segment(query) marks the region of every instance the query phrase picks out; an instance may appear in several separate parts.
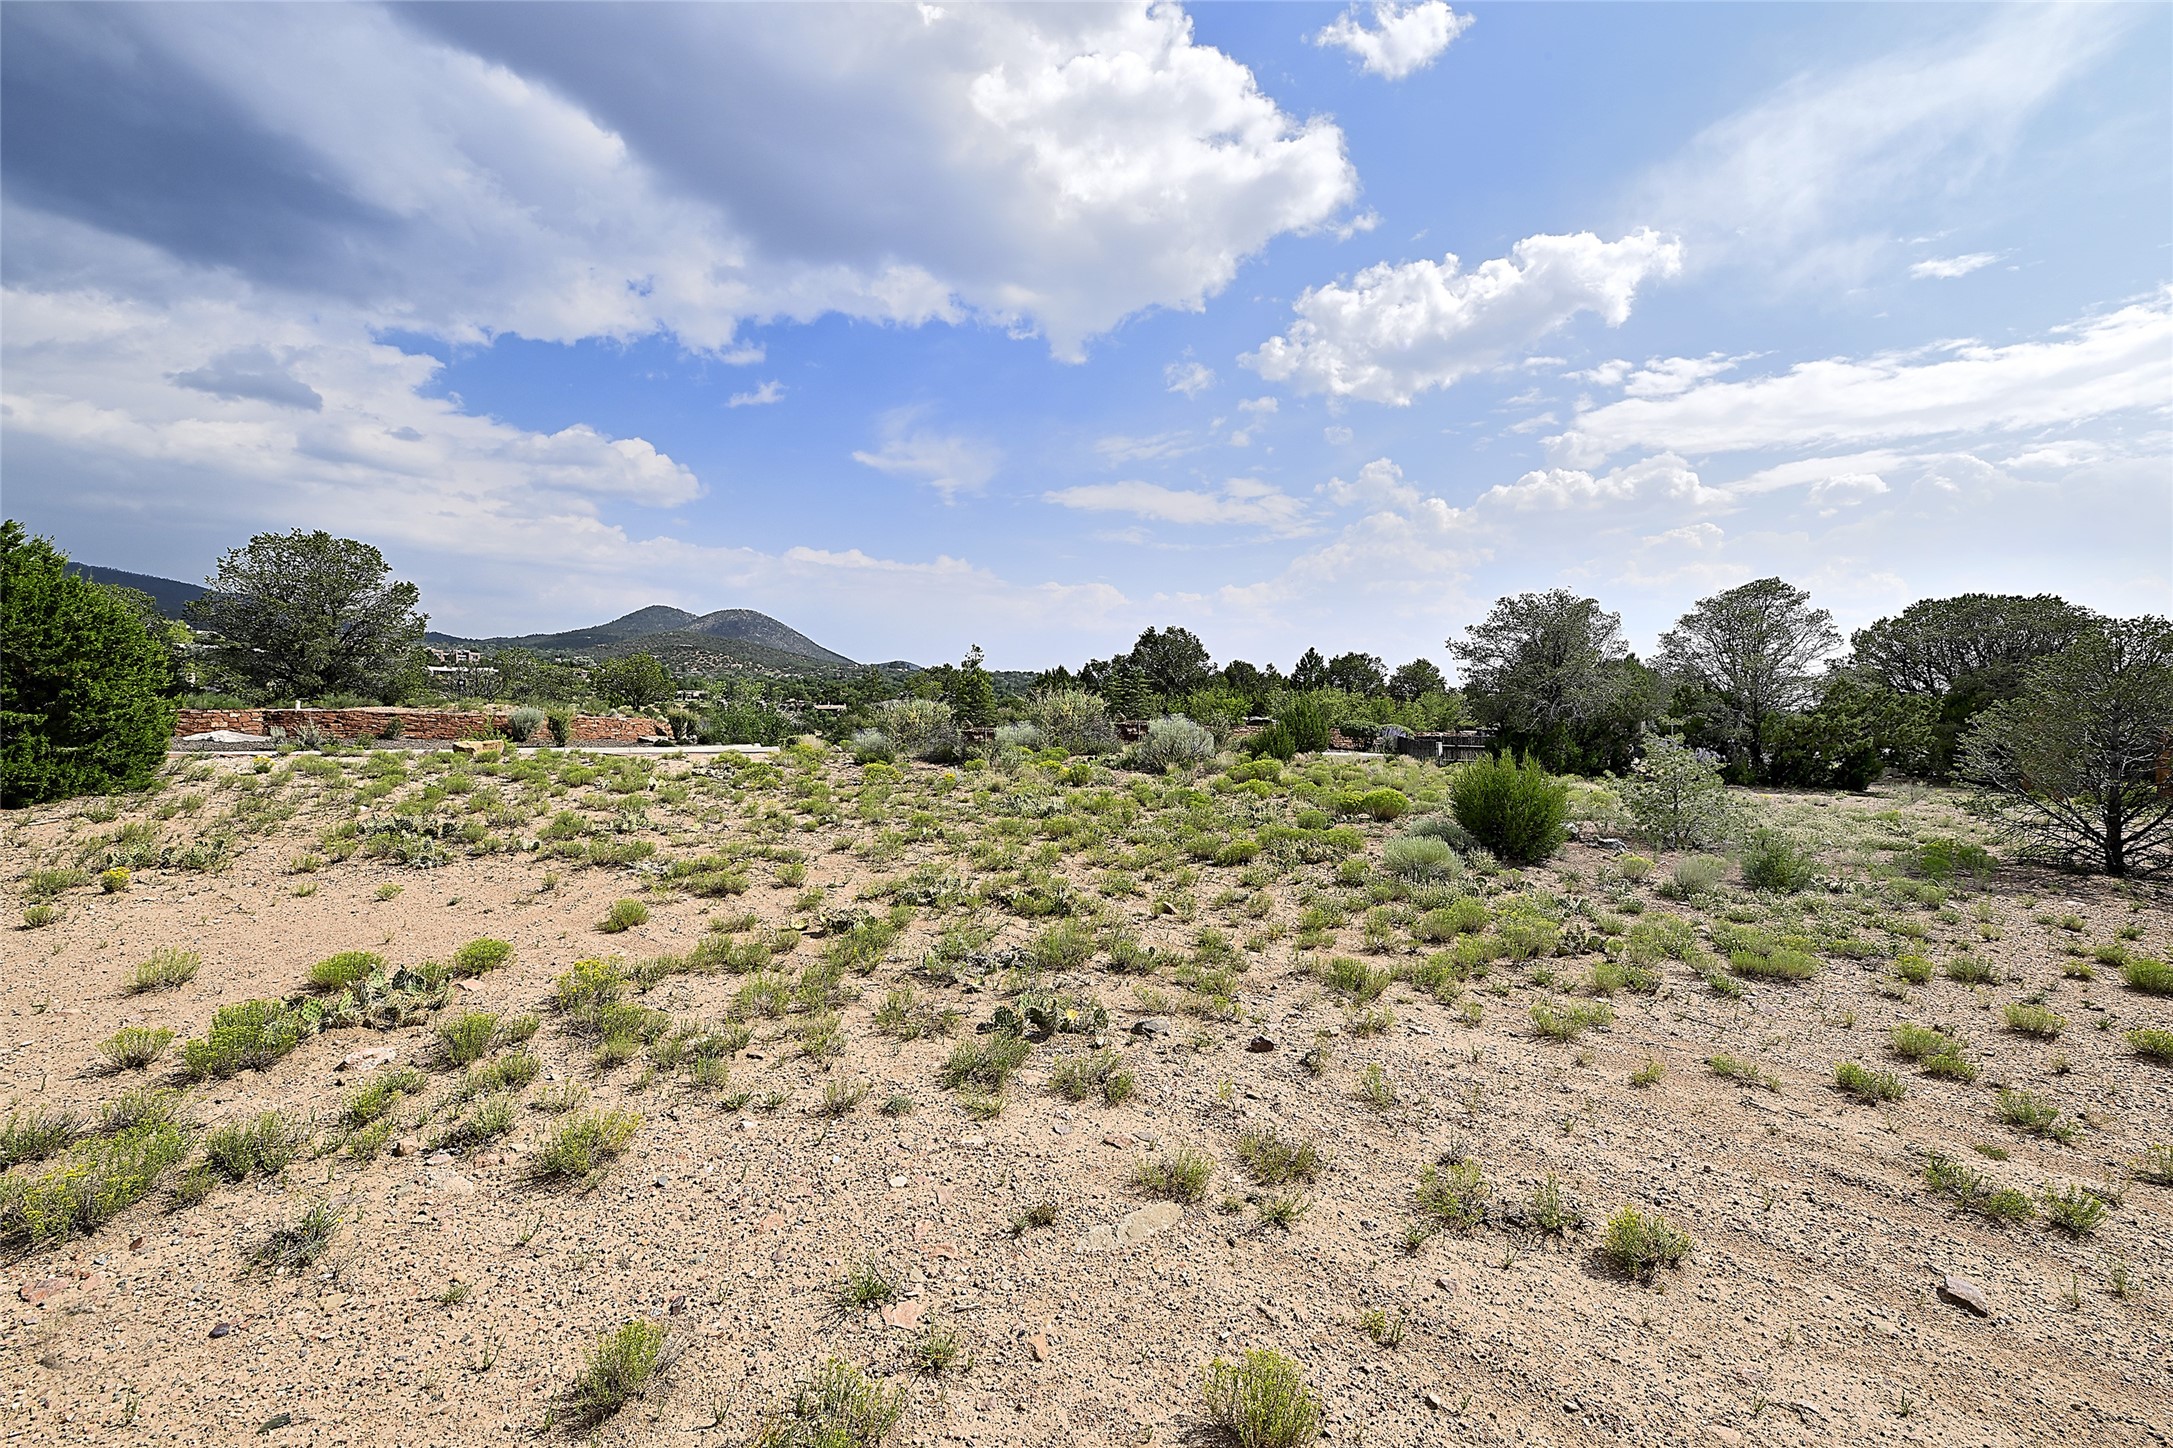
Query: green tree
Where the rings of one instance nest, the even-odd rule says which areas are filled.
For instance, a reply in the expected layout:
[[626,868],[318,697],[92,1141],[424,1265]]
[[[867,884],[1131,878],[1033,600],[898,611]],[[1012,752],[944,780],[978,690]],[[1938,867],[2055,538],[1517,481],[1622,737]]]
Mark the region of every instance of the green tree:
[[1387,681],[1386,690],[1397,702],[1410,703],[1429,693],[1446,693],[1448,687],[1446,679],[1439,667],[1429,660],[1421,658],[1413,660],[1398,667]]
[[1385,692],[1387,685],[1383,661],[1377,656],[1354,651],[1337,656],[1327,664],[1328,685],[1355,695],[1366,696]]
[[0,522],[0,807],[16,808],[51,799],[143,786],[163,759],[172,733],[173,706],[163,697],[169,678],[167,648],[148,631],[136,608],[116,591],[67,572],[66,559],[47,539],[28,537],[18,522]]
[[1913,773],[1924,774],[1932,757],[1934,706],[1928,698],[1900,695],[1875,678],[1844,670],[1832,674],[1823,682],[1818,703],[1804,712],[1777,719],[1767,777],[1771,783],[1865,791],[1890,767]]
[[1977,788],[1977,805],[2000,823],[2024,855],[2119,876],[2151,876],[2173,869],[2173,791],[2167,790],[2168,742],[2173,736],[2173,624],[2160,617],[2099,621],[2067,648],[2027,666],[2018,697],[1986,708],[1962,739],[1960,773]]
[[971,646],[958,672],[951,683],[950,698],[955,719],[963,726],[982,727],[994,724],[997,714],[997,701],[993,685],[984,667],[984,653],[978,644]]
[[261,534],[223,556],[203,595],[189,606],[193,621],[215,637],[211,652],[218,667],[260,697],[306,699],[341,693],[379,695],[404,686],[428,619],[414,611],[420,594],[412,583],[390,581],[390,567],[375,546],[298,529],[286,534]]
[[1179,627],[1159,629],[1149,628],[1141,633],[1128,656],[1132,664],[1143,675],[1149,689],[1167,699],[1174,699],[1209,684],[1213,674],[1211,658],[1200,639],[1189,630]]
[[1468,627],[1462,637],[1446,644],[1461,666],[1465,697],[1483,720],[1501,730],[1508,744],[1536,752],[1551,768],[1569,765],[1575,727],[1606,712],[1623,680],[1616,666],[1629,657],[1619,615],[1603,610],[1597,601],[1560,588],[1499,598],[1486,620]]
[[1900,695],[1931,700],[1936,714],[1928,772],[1942,778],[1952,770],[1959,737],[1974,716],[1993,703],[2017,696],[2027,666],[2072,644],[2097,618],[2091,611],[2054,596],[1968,594],[1950,598],[1918,601],[1893,617],[1881,619],[1852,635],[1853,666]]
[[1815,664],[1841,643],[1828,611],[1810,608],[1808,594],[1776,578],[1765,578],[1703,599],[1661,637],[1663,668],[1707,691],[1721,705],[1722,725],[1730,739],[1747,749],[1752,778],[1766,778],[1768,738],[1777,716],[1808,704],[1816,695]]
[[672,678],[660,661],[645,651],[602,662],[590,673],[589,684],[597,696],[616,706],[642,708],[672,697],[674,690]]
[[1291,688],[1302,692],[1314,691],[1328,686],[1327,663],[1318,649],[1309,647],[1294,664],[1290,679]]
[[1151,690],[1143,673],[1126,657],[1120,657],[1109,666],[1102,692],[1112,715],[1119,720],[1137,720],[1146,716],[1153,704]]

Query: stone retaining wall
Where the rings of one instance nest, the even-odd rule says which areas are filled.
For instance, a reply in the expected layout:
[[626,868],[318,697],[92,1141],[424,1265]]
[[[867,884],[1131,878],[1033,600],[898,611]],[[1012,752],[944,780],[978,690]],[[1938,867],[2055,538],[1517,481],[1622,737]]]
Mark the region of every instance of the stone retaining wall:
[[[377,707],[352,709],[182,709],[176,714],[175,737],[218,730],[264,735],[276,726],[290,736],[311,727],[328,737],[347,741],[386,737],[397,725],[397,738],[437,742],[496,737],[508,728],[509,711],[464,711]],[[669,733],[668,726],[645,716],[578,716],[572,718],[570,743],[635,743],[646,737]]]

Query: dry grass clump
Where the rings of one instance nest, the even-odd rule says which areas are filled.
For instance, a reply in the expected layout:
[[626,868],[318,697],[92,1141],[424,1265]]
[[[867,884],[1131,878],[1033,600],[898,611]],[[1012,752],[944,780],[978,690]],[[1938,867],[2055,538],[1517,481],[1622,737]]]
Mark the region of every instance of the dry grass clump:
[[1889,1102],[1901,1100],[1906,1094],[1906,1086],[1895,1073],[1868,1068],[1855,1062],[1840,1062],[1835,1065],[1836,1088],[1869,1102]]
[[1314,1182],[1326,1160],[1312,1138],[1284,1136],[1274,1125],[1248,1128],[1240,1135],[1237,1151],[1238,1159],[1255,1182],[1263,1186],[1279,1186],[1293,1181]]
[[565,1118],[544,1140],[528,1163],[530,1178],[539,1182],[585,1181],[621,1154],[641,1127],[641,1118],[632,1112],[614,1109],[583,1111]]
[[1242,1448],[1297,1448],[1320,1437],[1322,1415],[1319,1399],[1306,1388],[1303,1371],[1295,1361],[1271,1350],[1254,1349],[1237,1362],[1216,1358],[1205,1372],[1204,1392],[1209,1417]]
[[33,1249],[61,1241],[76,1232],[90,1232],[148,1194],[165,1172],[185,1155],[189,1145],[184,1129],[172,1121],[78,1141],[54,1167],[37,1176],[11,1174],[0,1178],[0,1242]]
[[1618,1270],[1640,1282],[1650,1284],[1662,1269],[1677,1266],[1693,1247],[1691,1239],[1658,1213],[1643,1213],[1633,1206],[1625,1206],[1607,1220],[1600,1249],[1604,1257]]
[[888,1439],[904,1415],[908,1397],[903,1387],[886,1387],[843,1359],[831,1358],[798,1387],[792,1404],[765,1423],[748,1448],[874,1448]]
[[133,994],[177,988],[193,979],[201,967],[201,958],[198,953],[174,948],[162,948],[133,968],[127,989]]
[[587,1352],[582,1371],[566,1392],[570,1416],[580,1426],[593,1426],[612,1416],[647,1387],[658,1368],[668,1337],[663,1323],[639,1318],[600,1335]]
[[1182,1148],[1175,1152],[1156,1157],[1143,1157],[1135,1165],[1132,1182],[1135,1187],[1152,1195],[1175,1201],[1189,1203],[1199,1201],[1213,1173],[1213,1162],[1205,1153],[1192,1148]]

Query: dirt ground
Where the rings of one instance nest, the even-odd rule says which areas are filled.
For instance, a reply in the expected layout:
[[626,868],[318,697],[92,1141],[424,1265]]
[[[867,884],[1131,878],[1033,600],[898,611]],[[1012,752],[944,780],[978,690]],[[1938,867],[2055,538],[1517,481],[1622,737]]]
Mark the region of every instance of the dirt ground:
[[[178,1085],[203,1129],[275,1109],[311,1123],[310,1142],[283,1171],[174,1201],[180,1170],[97,1230],[0,1258],[6,1442],[464,1445],[526,1439],[742,1444],[821,1361],[841,1357],[908,1394],[894,1444],[1132,1445],[1208,1441],[1200,1378],[1210,1359],[1267,1346],[1300,1363],[1338,1443],[2163,1444],[2173,1432],[2173,1189],[2130,1177],[2130,1164],[2173,1135],[2173,1068],[2130,1050],[2128,1031],[2173,1028],[2173,999],[2127,989],[2113,959],[2173,953],[2173,916],[2162,893],[2010,866],[1930,890],[1907,867],[1922,839],[1977,838],[1949,795],[1904,785],[1853,798],[1746,797],[1744,807],[1817,843],[1822,879],[1802,896],[1757,896],[1728,880],[1686,901],[1662,897],[1678,858],[1633,881],[1605,846],[1576,842],[1536,869],[1456,875],[1454,894],[1535,900],[1561,916],[1560,955],[1495,961],[1446,990],[1416,984],[1418,905],[1381,868],[1382,850],[1441,800],[1441,770],[1358,761],[1292,769],[1267,792],[1174,786],[1096,767],[868,774],[845,758],[746,764],[550,761],[524,780],[418,753],[369,800],[367,760],[176,760],[157,794],[28,810],[0,821],[0,875],[14,910],[48,898],[58,919],[0,933],[0,1102],[88,1111],[140,1085]],[[477,936],[511,943],[508,966],[456,982],[445,1010],[541,1016],[529,1049],[543,1064],[509,1134],[463,1151],[430,1149],[459,1112],[431,1025],[323,1031],[265,1069],[183,1083],[177,1042],[149,1071],[106,1072],[99,1045],[127,1024],[201,1037],[219,1006],[300,993],[311,964],[346,949],[440,961]],[[580,958],[685,956],[712,935],[772,943],[781,980],[818,964],[855,919],[897,909],[903,927],[842,976],[842,1055],[809,1055],[809,1011],[750,1012],[742,972],[663,969],[638,999],[680,1021],[750,1025],[724,1092],[641,1057],[602,1068],[553,1007],[554,981]],[[1671,958],[1653,992],[1615,991],[1612,1022],[1560,1041],[1534,1031],[1532,1004],[1600,999],[1587,978],[1619,928],[1673,914],[1710,949],[1715,926],[1798,930],[1827,945],[1810,980],[1746,980],[1737,999]],[[940,1085],[943,1061],[1025,983],[1096,997],[1137,1091],[1118,1105],[1052,1091],[1056,1064],[1094,1049],[1088,1033],[1036,1039],[998,1114]],[[1404,789],[1418,810],[1396,823],[1354,816],[1348,858],[1206,861],[1171,846],[1180,830],[1258,834],[1343,783]],[[573,1085],[642,1119],[627,1152],[590,1183],[535,1183],[545,1093]],[[669,1367],[600,1426],[569,1430],[560,1405],[597,1334],[642,1317],[670,1328]],[[1967,1213],[1926,1185],[1934,1152],[2027,1195],[2082,1184],[2113,1205],[2087,1235]],[[382,1045],[430,1077],[376,1157],[343,1150],[343,1103],[371,1072],[340,1062]],[[1328,1159],[1286,1226],[1238,1160],[1240,1135],[1265,1124],[1316,1142]],[[1621,1275],[1598,1249],[1604,1221],[1625,1204],[1665,1214],[1695,1245],[1649,1286]],[[1132,1179],[1141,1157],[1191,1147],[1215,1163],[1203,1196],[1150,1236],[1108,1232],[1152,1200]],[[1489,1220],[1413,1240],[1422,1169],[1465,1158],[1484,1169]],[[407,799],[418,817],[480,821],[430,869],[401,864],[341,824],[384,817]],[[1085,964],[1016,968],[1057,917],[1019,912],[1055,878],[1098,942]],[[340,1215],[329,1252],[296,1270],[255,1265],[259,1244],[319,1201]],[[1896,1023],[1936,1026],[1966,1040],[1974,1081],[1931,1077],[1888,1049]],[[745,893],[696,895],[658,863],[720,852],[744,862]],[[876,1014],[901,982],[921,1009],[956,1010],[955,1035],[886,1035]],[[1586,1220],[1559,1234],[1517,1225],[1517,1210],[1550,1172]],[[202,969],[179,989],[130,994],[135,965],[165,946],[198,952]],[[1335,956],[1406,974],[1365,1011],[1322,978]],[[1897,1072],[1906,1098],[1869,1105],[1833,1088],[1837,1061]],[[138,847],[126,890],[32,880]],[[2069,1142],[2002,1122],[2001,1087],[2049,1099]],[[841,1305],[847,1272],[872,1265],[900,1295],[882,1311]],[[2037,999],[2066,1020],[2056,1040],[2007,1030],[2003,1008]],[[1115,974],[1106,942],[1120,931],[1164,953],[1153,974]],[[922,1372],[915,1356],[932,1329],[956,1334],[971,1364]],[[646,902],[648,922],[605,935],[596,922],[625,897]],[[937,970],[946,932],[977,923],[992,936]],[[1939,1294],[1949,1272],[1980,1286],[1989,1316]],[[140,848],[220,838],[210,865]],[[1894,977],[1904,950],[1943,967],[1921,985]],[[1724,1053],[1771,1078],[1724,1079],[1706,1063]],[[652,844],[644,858],[599,864],[598,845]],[[868,1087],[856,1106],[823,1114],[838,1082]],[[1989,982],[1944,973],[1957,955],[1991,966]],[[1047,1201],[1054,1224],[1013,1231],[1021,1212]],[[1232,954],[1234,978],[1185,972]],[[1616,830],[1601,793],[1578,804]]]

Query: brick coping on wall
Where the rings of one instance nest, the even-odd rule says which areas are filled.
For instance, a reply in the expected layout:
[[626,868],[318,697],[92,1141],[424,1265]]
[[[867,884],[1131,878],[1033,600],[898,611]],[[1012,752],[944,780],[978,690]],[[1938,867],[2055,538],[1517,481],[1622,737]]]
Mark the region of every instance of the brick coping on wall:
[[[264,736],[276,727],[290,737],[309,727],[328,737],[348,741],[389,737],[387,732],[397,729],[397,738],[438,741],[501,737],[510,725],[510,711],[478,711],[382,707],[344,709],[181,709],[176,714],[174,737],[221,730]],[[648,716],[576,715],[571,722],[569,743],[632,743],[669,732],[669,726]],[[538,731],[547,742],[550,737],[547,728]]]

